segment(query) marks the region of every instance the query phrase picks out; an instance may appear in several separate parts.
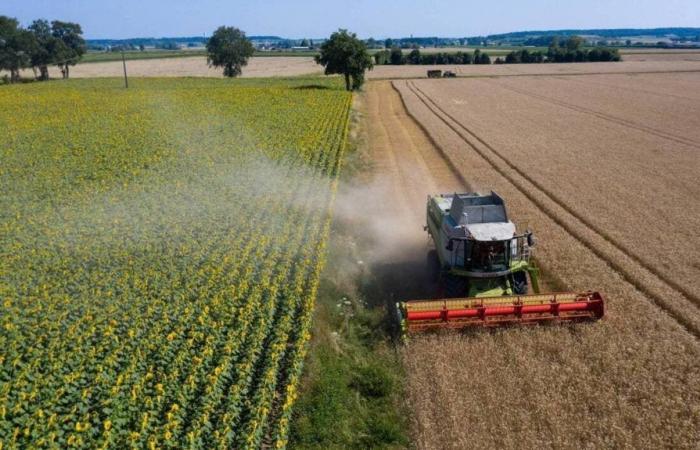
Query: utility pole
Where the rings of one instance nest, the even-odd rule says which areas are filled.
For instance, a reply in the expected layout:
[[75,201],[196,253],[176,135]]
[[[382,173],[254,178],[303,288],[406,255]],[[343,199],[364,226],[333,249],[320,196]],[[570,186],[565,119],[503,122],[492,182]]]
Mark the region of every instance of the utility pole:
[[121,51],[123,66],[124,78],[125,84],[125,88],[129,89],[128,88],[128,81],[126,65],[125,59],[125,55],[123,50]]

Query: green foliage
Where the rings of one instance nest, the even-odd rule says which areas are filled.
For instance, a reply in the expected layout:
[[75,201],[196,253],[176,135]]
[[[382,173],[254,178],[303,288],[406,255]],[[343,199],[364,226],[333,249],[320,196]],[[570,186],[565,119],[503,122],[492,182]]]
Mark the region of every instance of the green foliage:
[[395,46],[391,48],[390,55],[390,63],[393,65],[401,65],[405,63],[405,60],[401,48]]
[[[307,363],[301,395],[295,408],[290,435],[290,447],[301,449],[328,449],[405,448],[408,444],[407,412],[401,407],[401,367],[394,352],[385,341],[387,337],[381,330],[385,314],[383,308],[369,309],[340,290],[329,276],[323,275],[315,314],[314,339]],[[340,261],[338,254],[349,249],[331,243],[329,268]],[[353,305],[347,305],[338,301],[349,301]],[[337,240],[339,230],[332,232]]]
[[364,72],[373,68],[373,64],[372,59],[367,50],[366,44],[358,38],[355,33],[349,33],[347,30],[341,29],[332,34],[329,39],[320,46],[320,54],[315,57],[315,61],[325,68],[324,73],[327,75],[336,74],[340,74],[344,76],[347,90],[359,89],[364,81]]
[[416,48],[412,50],[411,51],[407,58],[407,62],[410,64],[421,64],[421,57],[420,50]]
[[179,50],[180,48],[177,43],[173,42],[167,42],[163,43],[159,43],[154,46],[158,49],[175,51],[173,50]]
[[394,65],[401,64],[426,65],[466,64],[476,64],[483,63],[479,61],[485,61],[484,54],[477,50],[473,57],[472,53],[458,51],[456,52],[441,52],[421,53],[419,49],[415,48],[406,56],[403,55],[400,48],[394,47],[391,51],[385,50],[377,52],[374,56],[376,64],[380,65],[385,64],[390,64]]
[[14,82],[19,81],[19,70],[29,66],[31,59],[31,53],[35,46],[35,42],[32,34],[20,27],[16,19],[5,16],[0,16],[0,70],[7,70],[10,74],[10,82]]
[[334,80],[296,80],[140,79],[126,92],[113,80],[72,80],[56,84],[37,83],[0,89],[1,178],[0,301],[0,441],[2,448],[254,448],[283,446],[309,337],[311,317],[329,229],[330,209],[344,147],[351,96]]
[[48,51],[52,58],[52,62],[58,66],[61,70],[63,78],[69,78],[69,67],[76,64],[81,58],[86,51],[86,46],[85,41],[82,36],[82,30],[80,25],[76,23],[57,21],[51,21],[51,33],[54,38],[53,44],[48,46]]
[[491,64],[491,60],[489,55],[487,53],[483,52],[482,53],[480,49],[476,49],[473,54],[473,64]]
[[48,70],[48,66],[57,60],[56,57],[62,44],[52,33],[51,27],[48,21],[41,19],[34,21],[28,28],[33,35],[36,41],[36,45],[31,55],[31,62],[33,66],[39,69],[39,80],[48,80],[49,76]]
[[32,67],[39,69],[38,80],[48,80],[48,65],[55,64],[60,67],[64,78],[69,78],[69,66],[75,65],[86,51],[86,47],[80,24],[58,21],[49,22],[45,20],[35,20],[26,30],[20,27],[15,19],[0,15],[0,69],[9,70],[11,81],[19,81],[19,70],[23,68]]
[[505,62],[509,64],[518,63],[540,63],[544,62],[544,55],[541,51],[536,51],[532,52],[527,49],[522,49],[522,50],[510,52],[510,53],[506,55]]
[[491,60],[489,55],[482,51],[477,59],[475,55],[474,61],[473,64],[483,64],[488,65],[486,64],[491,64]]
[[211,66],[224,68],[224,76],[229,77],[236,77],[242,73],[242,67],[247,66],[248,59],[254,54],[254,46],[246,37],[245,33],[237,28],[233,27],[220,26],[213,34],[206,45],[208,56],[207,63]]
[[391,376],[383,366],[376,365],[368,365],[357,369],[351,380],[351,386],[355,389],[362,395],[366,397],[377,398],[387,396],[391,391],[393,386]]
[[380,50],[374,54],[375,64],[378,65],[382,65],[389,64],[390,60],[391,52],[388,50]]
[[507,54],[504,62],[508,64],[553,62],[557,63],[572,62],[613,61],[620,61],[621,59],[617,49],[602,48],[597,47],[590,49],[583,48],[583,39],[577,36],[572,36],[566,40],[562,41],[556,36],[550,38],[550,44],[546,55],[539,51],[532,51],[528,49],[523,49],[511,52]]
[[567,50],[568,51],[575,51],[579,49],[583,46],[584,42],[584,41],[581,37],[577,36],[571,36],[564,43]]

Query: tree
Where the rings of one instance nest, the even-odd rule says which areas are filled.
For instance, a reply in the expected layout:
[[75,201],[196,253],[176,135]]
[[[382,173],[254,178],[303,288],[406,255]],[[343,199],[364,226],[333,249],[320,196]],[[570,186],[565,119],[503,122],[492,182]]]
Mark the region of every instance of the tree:
[[389,49],[394,46],[393,41],[393,40],[389,38],[387,38],[384,43],[384,47],[387,49]]
[[40,80],[49,80],[48,66],[57,61],[57,53],[64,51],[62,45],[58,43],[58,39],[53,36],[51,27],[48,21],[40,19],[34,21],[28,28],[35,38],[36,44],[34,50],[31,54],[31,63],[33,67],[39,69],[39,74],[37,78]]
[[82,36],[82,30],[80,25],[76,23],[57,21],[51,21],[52,36],[61,42],[56,42],[56,47],[53,53],[56,59],[54,62],[61,70],[64,79],[69,78],[69,66],[77,64],[86,50],[85,41]]
[[570,38],[566,40],[565,44],[568,51],[575,51],[577,50],[583,45],[584,41],[581,37],[577,36],[571,36]]
[[237,28],[231,27],[221,26],[213,33],[206,46],[208,54],[207,62],[211,66],[224,68],[224,76],[229,77],[236,77],[242,73],[242,67],[247,65],[248,59],[254,54],[254,46],[246,37],[245,33]]
[[404,64],[403,52],[402,52],[401,48],[400,48],[396,46],[391,49],[390,57],[390,61],[392,65],[400,65]]
[[510,64],[514,64],[521,63],[521,52],[517,52],[513,51],[506,55],[505,62],[505,63]]
[[378,65],[384,65],[389,63],[390,55],[391,54],[389,50],[382,50],[378,51],[374,54],[375,64]]
[[420,51],[418,48],[414,48],[409,54],[407,59],[410,64],[416,64],[416,65],[421,63],[421,56]]
[[367,50],[365,43],[358,39],[355,33],[349,33],[347,30],[341,29],[332,34],[329,39],[320,46],[320,54],[315,57],[315,61],[326,69],[324,71],[325,75],[338,74],[342,74],[345,79],[346,90],[359,89],[364,82],[364,71],[373,69],[373,62]]
[[473,54],[473,64],[491,64],[491,60],[489,55],[486,53],[482,52],[478,49],[476,49]]
[[30,55],[35,45],[34,39],[31,33],[21,28],[17,20],[6,16],[0,16],[0,70],[6,70],[10,72],[10,82],[18,82],[20,77],[19,73],[20,69],[30,66]]

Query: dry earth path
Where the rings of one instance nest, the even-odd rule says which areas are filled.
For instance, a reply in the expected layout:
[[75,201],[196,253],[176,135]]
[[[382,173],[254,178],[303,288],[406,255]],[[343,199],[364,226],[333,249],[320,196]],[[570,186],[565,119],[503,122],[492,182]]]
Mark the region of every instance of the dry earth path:
[[366,142],[363,146],[372,169],[350,184],[340,185],[335,217],[354,227],[361,238],[370,242],[371,250],[366,254],[369,271],[373,277],[372,302],[390,305],[397,301],[430,296],[434,293],[427,282],[425,263],[426,251],[430,244],[427,234],[423,229],[427,194],[463,190],[466,185],[463,179],[438,150],[415,121],[409,117],[400,97],[388,81],[377,81],[366,84],[366,91],[360,98],[364,134]]

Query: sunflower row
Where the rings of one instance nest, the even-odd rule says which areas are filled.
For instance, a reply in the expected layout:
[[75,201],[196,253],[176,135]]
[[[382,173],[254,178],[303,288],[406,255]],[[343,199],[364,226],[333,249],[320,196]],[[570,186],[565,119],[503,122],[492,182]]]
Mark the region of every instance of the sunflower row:
[[0,91],[0,129],[7,138],[0,151],[3,194],[0,207],[0,347],[0,448],[49,447],[96,448],[254,448],[274,443],[284,446],[290,413],[309,335],[311,313],[329,230],[330,211],[345,138],[351,97],[330,81],[327,89],[296,89],[304,80],[272,81],[172,80],[141,80],[129,92],[113,88],[110,80],[80,80],[62,84],[13,86]]

